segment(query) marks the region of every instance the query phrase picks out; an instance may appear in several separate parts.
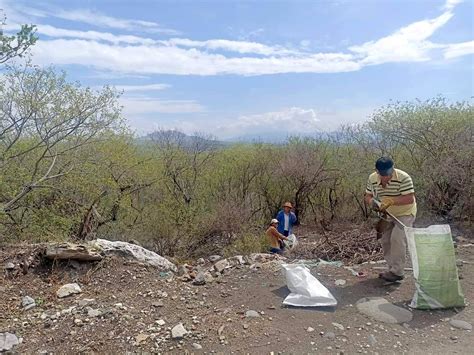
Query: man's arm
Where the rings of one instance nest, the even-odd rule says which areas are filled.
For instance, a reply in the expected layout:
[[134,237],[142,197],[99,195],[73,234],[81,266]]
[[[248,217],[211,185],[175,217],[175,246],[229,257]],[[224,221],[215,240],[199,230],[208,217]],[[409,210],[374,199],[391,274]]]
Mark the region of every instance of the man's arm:
[[281,240],[285,240],[288,238],[286,237],[277,231],[276,228],[273,228],[272,231],[273,236],[274,236]]
[[290,212],[290,218],[291,216],[290,220],[292,224],[295,224],[297,220],[296,214],[294,212]]
[[414,193],[409,193],[411,194],[403,195],[399,196],[394,198],[394,204],[392,205],[408,205],[414,203],[415,200]]

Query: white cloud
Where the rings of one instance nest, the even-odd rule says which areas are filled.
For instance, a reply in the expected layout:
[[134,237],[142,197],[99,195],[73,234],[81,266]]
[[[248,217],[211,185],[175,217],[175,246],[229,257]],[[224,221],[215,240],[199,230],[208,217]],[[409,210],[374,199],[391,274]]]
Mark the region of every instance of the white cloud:
[[203,41],[198,41],[182,38],[173,38],[163,43],[173,46],[178,46],[194,48],[204,48],[212,50],[216,50],[220,49],[233,52],[242,53],[251,53],[265,55],[265,56],[272,55],[280,55],[297,54],[293,51],[291,51],[280,46],[270,46],[255,42],[241,41],[235,41],[222,39],[218,39]]
[[123,113],[125,117],[131,117],[139,115],[146,115],[163,113],[170,114],[184,114],[204,112],[206,108],[194,100],[165,100],[149,97],[123,97],[118,99],[123,107]]
[[[58,28],[53,26],[39,24],[41,25],[37,25],[37,30],[40,35],[42,34],[50,37],[83,39],[97,41],[104,41],[116,44],[122,43],[150,45],[158,43],[155,40],[131,35],[115,35],[111,33],[94,31],[81,31]],[[15,26],[9,25],[7,29],[13,30]]]
[[116,85],[115,88],[122,91],[122,89],[125,93],[129,92],[150,91],[158,91],[167,89],[171,87],[169,84],[164,84],[159,83],[159,84],[138,85]]
[[354,61],[352,55],[340,53],[325,53],[307,54],[303,56],[267,57],[262,58],[250,57],[228,57],[221,54],[214,54],[201,51],[195,48],[185,49],[177,47],[163,46],[146,46],[142,45],[132,46],[121,46],[111,45],[94,41],[57,39],[49,41],[39,41],[32,49],[35,62],[42,64],[74,64],[88,66],[98,69],[131,73],[148,74],[203,75],[232,74],[245,75],[253,75],[306,72],[323,73],[352,71],[360,69],[360,65]]
[[109,16],[86,9],[80,9],[76,10],[69,10],[65,11],[61,10],[57,11],[51,11],[48,15],[59,18],[79,22],[86,23],[94,26],[117,29],[132,31],[138,30],[153,33],[159,33],[171,35],[175,35],[179,33],[178,31],[171,29],[161,27],[161,25],[155,22],[139,20],[118,18]]
[[50,6],[46,6],[42,8],[36,8],[30,5],[24,5],[20,3],[15,3],[11,6],[11,1],[7,0],[0,0],[0,7],[7,12],[8,16],[12,22],[19,23],[29,22],[38,23],[37,19],[40,18],[54,17],[66,20],[88,24],[100,28],[107,28],[128,31],[137,31],[168,35],[177,35],[181,33],[176,30],[162,27],[158,22],[119,18],[110,16],[88,9],[65,10]]
[[413,23],[400,29],[394,33],[388,36],[375,41],[367,42],[361,45],[349,47],[349,50],[361,56],[363,64],[372,65],[390,62],[425,61],[430,59],[430,51],[435,48],[440,48],[440,46],[426,40],[432,36],[435,31],[443,26],[452,18],[453,14],[449,12],[445,12],[440,16],[434,19],[425,20]]
[[444,58],[449,59],[461,56],[472,54],[474,54],[474,41],[471,41],[467,42],[459,43],[447,45],[444,52]]
[[312,133],[316,132],[320,130],[319,124],[320,122],[314,109],[306,109],[298,107],[292,107],[277,111],[248,115],[244,115],[237,118],[220,126],[216,130],[220,136],[227,138],[246,135],[261,135],[278,134],[282,135],[289,134]]
[[447,0],[443,7],[444,10],[449,11],[453,10],[457,5],[463,2],[463,0]]

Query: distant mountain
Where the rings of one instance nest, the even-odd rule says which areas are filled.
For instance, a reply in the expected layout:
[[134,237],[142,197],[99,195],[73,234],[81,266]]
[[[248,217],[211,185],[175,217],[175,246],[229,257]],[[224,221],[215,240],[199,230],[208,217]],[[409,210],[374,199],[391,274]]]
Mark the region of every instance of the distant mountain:
[[306,134],[296,134],[284,133],[270,132],[263,134],[250,134],[236,137],[224,140],[227,142],[236,143],[259,143],[280,144],[284,144],[288,142],[292,138],[302,138],[325,139],[333,139],[339,137],[341,133],[336,131],[334,132],[314,132]]
[[143,144],[154,143],[164,145],[178,145],[185,148],[199,147],[207,149],[213,149],[225,147],[234,144],[245,144],[260,143],[281,145],[287,143],[292,138],[334,139],[340,136],[341,132],[314,132],[310,134],[290,134],[269,132],[265,134],[251,134],[239,136],[223,140],[218,140],[210,136],[206,136],[188,135],[182,132],[175,130],[165,130],[163,131],[157,131],[141,137],[137,139],[138,143]]
[[189,148],[198,147],[206,149],[215,149],[230,144],[216,139],[211,136],[206,136],[188,135],[182,132],[175,130],[163,130],[161,131],[156,131],[141,137],[137,139],[138,143],[143,144],[154,143],[160,145],[173,145],[180,146],[184,148]]

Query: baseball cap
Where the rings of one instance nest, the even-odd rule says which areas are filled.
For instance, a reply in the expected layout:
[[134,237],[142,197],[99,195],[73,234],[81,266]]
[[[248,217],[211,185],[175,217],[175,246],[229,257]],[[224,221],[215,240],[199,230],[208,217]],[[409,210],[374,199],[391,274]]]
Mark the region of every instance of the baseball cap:
[[393,167],[394,163],[392,159],[388,157],[381,157],[376,161],[375,166],[376,169],[378,173],[382,176],[388,176],[392,174],[393,172]]

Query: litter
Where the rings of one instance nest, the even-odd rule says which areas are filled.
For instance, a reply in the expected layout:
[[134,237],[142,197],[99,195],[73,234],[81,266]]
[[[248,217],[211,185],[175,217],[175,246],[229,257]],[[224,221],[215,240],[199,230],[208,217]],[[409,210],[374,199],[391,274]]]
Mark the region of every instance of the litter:
[[281,264],[288,288],[291,292],[282,303],[286,305],[305,307],[336,306],[338,302],[325,286],[324,286],[311,274],[309,269],[305,265],[289,264]]
[[291,249],[297,246],[298,242],[296,237],[295,234],[292,234],[287,237],[288,239],[284,241],[285,245],[289,248]]
[[409,307],[420,309],[435,309],[456,307],[465,305],[465,301],[459,280],[453,243],[449,225],[434,225],[427,228],[413,228],[405,227],[408,247],[412,262],[416,291],[411,303]]

